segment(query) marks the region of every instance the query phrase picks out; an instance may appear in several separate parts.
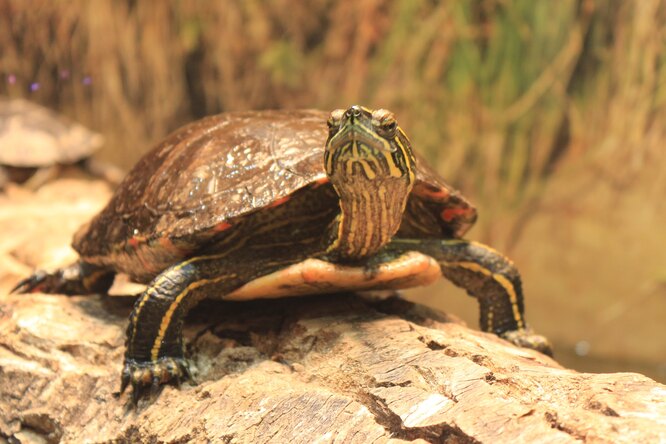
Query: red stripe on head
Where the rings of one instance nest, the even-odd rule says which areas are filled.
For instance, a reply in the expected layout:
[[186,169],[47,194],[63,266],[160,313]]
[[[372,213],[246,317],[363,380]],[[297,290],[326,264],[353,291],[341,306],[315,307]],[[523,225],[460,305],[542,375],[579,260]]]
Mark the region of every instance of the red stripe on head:
[[464,216],[468,214],[469,210],[468,208],[452,207],[454,208],[445,208],[441,213],[441,217],[444,221],[449,222],[460,216]]
[[444,188],[433,187],[431,186],[426,187],[421,185],[415,192],[417,195],[426,197],[431,198],[437,200],[442,200],[447,198],[450,196],[450,192]]

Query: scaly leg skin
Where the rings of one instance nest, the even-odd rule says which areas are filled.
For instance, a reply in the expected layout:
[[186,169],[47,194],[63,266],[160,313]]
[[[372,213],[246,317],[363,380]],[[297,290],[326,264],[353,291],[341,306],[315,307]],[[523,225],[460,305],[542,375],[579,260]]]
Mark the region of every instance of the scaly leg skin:
[[73,295],[80,295],[106,293],[112,284],[115,273],[114,271],[81,261],[79,261],[50,273],[42,270],[37,271],[27,278],[22,280],[12,289],[10,293],[35,293],[39,292],[43,293]]
[[129,319],[124,366],[121,375],[120,395],[128,386],[132,385],[132,404],[136,407],[139,399],[149,390],[151,395],[155,395],[162,384],[174,382],[179,385],[181,381],[191,379],[189,365],[184,355],[182,332],[183,321],[188,311],[201,300],[213,292],[218,297],[234,290],[257,277],[278,270],[301,260],[293,251],[281,255],[276,252],[271,256],[254,252],[246,246],[246,257],[238,253],[230,257],[224,253],[192,258],[168,268],[154,279],[136,302]]
[[120,395],[131,383],[132,387],[132,404],[136,406],[146,387],[150,387],[153,396],[161,384],[173,381],[180,385],[181,380],[191,379],[189,365],[184,356],[184,348],[181,334],[183,319],[189,308],[199,302],[195,290],[196,285],[206,283],[200,275],[197,262],[191,260],[171,267],[156,277],[135,303],[134,308],[130,316],[127,331],[125,359],[121,377]]
[[398,253],[410,251],[418,251],[434,258],[439,262],[444,276],[457,286],[464,289],[479,301],[480,311],[480,326],[483,331],[492,332],[518,346],[533,349],[552,357],[552,348],[547,338],[536,334],[527,326],[524,316],[524,305],[521,280],[518,271],[510,260],[498,252],[489,247],[479,243],[460,239],[442,240],[414,240],[398,239],[391,242],[386,248],[388,252]]

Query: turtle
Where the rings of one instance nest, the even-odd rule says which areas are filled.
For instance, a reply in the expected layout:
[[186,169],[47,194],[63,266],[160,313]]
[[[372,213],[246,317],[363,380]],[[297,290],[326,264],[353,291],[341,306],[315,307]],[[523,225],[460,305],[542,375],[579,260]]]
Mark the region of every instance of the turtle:
[[102,177],[115,186],[121,181],[123,174],[117,168],[92,159],[91,155],[103,145],[103,137],[80,124],[71,121],[47,108],[23,99],[0,99],[0,164],[0,190],[8,182],[18,182],[30,189],[36,189],[57,175],[60,166],[78,164],[93,175]]
[[148,286],[137,299],[129,319],[120,394],[131,385],[134,405],[147,392],[152,393],[162,385],[192,378],[181,333],[185,314],[202,299],[242,300],[354,290],[398,289],[427,284],[444,276],[479,300],[481,329],[495,334],[515,344],[550,354],[552,349],[546,338],[533,332],[525,322],[521,278],[512,261],[488,246],[462,238],[477,218],[476,208],[458,191],[447,183],[416,153],[392,111],[354,106],[329,112],[313,110],[285,110],[230,112],[207,117],[176,130],[147,154],[131,170],[104,209],[74,235],[73,246],[81,258],[74,264],[51,272],[39,271],[18,283],[13,291],[76,294],[105,293],[118,271]]

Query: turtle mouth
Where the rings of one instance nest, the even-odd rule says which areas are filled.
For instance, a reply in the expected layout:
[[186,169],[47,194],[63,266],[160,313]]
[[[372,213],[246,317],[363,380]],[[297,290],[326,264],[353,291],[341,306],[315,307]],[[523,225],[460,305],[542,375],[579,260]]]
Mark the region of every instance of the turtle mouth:
[[373,180],[393,175],[389,166],[391,155],[391,150],[382,144],[375,138],[369,137],[361,133],[351,131],[341,137],[331,141],[329,148],[331,153],[327,170],[332,175],[343,175],[349,177],[357,177],[361,174],[370,180]]
[[355,159],[360,160],[381,155],[386,155],[395,152],[395,148],[385,139],[375,133],[369,132],[365,127],[351,124],[343,126],[332,138],[329,143],[330,150],[339,152],[340,159],[352,160]]

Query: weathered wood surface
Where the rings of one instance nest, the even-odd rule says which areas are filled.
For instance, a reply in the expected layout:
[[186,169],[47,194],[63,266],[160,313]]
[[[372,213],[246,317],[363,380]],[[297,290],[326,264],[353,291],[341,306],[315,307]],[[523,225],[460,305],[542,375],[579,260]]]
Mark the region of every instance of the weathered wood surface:
[[638,374],[592,375],[563,369],[537,353],[519,349],[404,301],[367,302],[351,294],[256,303],[211,303],[198,313],[187,334],[197,373],[198,386],[167,387],[152,404],[143,402],[137,412],[127,409],[127,396],[115,399],[123,350],[125,320],[132,303],[124,298],[72,297],[37,295],[5,298],[0,319],[0,405],[2,434],[22,440],[27,437],[71,442],[119,440],[123,441],[302,442],[385,442],[391,438],[408,441],[420,439],[435,442],[656,442],[666,439],[666,388]]
[[52,187],[35,195],[12,191],[11,197],[0,196],[0,230],[10,234],[0,239],[0,441],[21,442],[305,442],[512,442],[666,442],[666,387],[638,374],[585,374],[561,368],[552,360],[533,351],[516,348],[493,336],[475,331],[440,313],[397,299],[373,302],[353,294],[242,303],[209,303],[195,311],[185,333],[199,384],[165,388],[151,404],[143,400],[137,411],[128,408],[128,394],[116,399],[122,360],[125,324],[133,299],[125,297],[70,297],[50,295],[6,295],[9,286],[33,266],[69,261],[70,254],[65,247],[71,230],[93,213],[109,192],[87,184],[84,192],[67,192],[76,184],[68,183],[65,188]]

